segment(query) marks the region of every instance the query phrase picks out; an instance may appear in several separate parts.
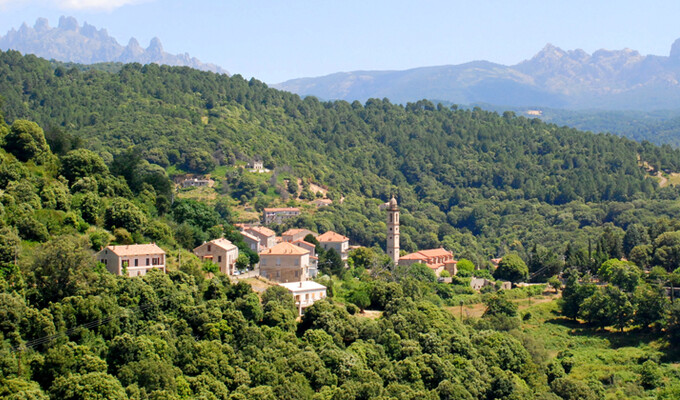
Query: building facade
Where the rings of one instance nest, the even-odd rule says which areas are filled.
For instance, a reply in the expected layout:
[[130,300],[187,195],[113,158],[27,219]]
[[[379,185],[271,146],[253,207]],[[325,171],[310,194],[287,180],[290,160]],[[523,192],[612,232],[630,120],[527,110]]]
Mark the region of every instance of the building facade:
[[236,261],[238,257],[238,248],[230,241],[224,238],[218,238],[204,243],[193,250],[193,251],[202,261],[210,261],[219,266],[221,272],[228,275],[234,275]]
[[294,229],[296,228],[288,230],[282,234],[282,241],[289,242],[293,243],[299,240],[303,240],[306,236],[310,234],[315,237],[319,235],[307,229]]
[[261,226],[252,226],[245,229],[245,233],[246,232],[260,239],[260,243],[261,249],[267,249],[273,247],[276,243],[276,233],[272,230],[268,228]]
[[260,275],[267,279],[281,283],[304,281],[308,279],[310,259],[310,252],[291,243],[286,242],[282,242],[270,248],[264,250],[259,254],[260,260]]
[[126,275],[131,277],[144,275],[152,269],[160,269],[166,273],[166,252],[155,244],[135,244],[129,245],[108,246],[96,254],[96,260],[104,264],[109,272],[116,275]]
[[324,250],[328,250],[332,248],[340,255],[343,261],[347,261],[348,257],[349,245],[349,238],[332,231],[328,231],[320,235],[316,238]]
[[264,224],[268,225],[275,223],[280,224],[284,221],[288,219],[293,218],[301,214],[299,208],[292,208],[288,207],[286,208],[265,208],[263,212],[263,218]]
[[327,297],[327,292],[326,287],[318,283],[311,281],[305,281],[303,282],[297,282],[283,283],[279,285],[284,287],[293,295],[298,312],[300,316],[304,313],[304,309],[312,305],[313,303]]

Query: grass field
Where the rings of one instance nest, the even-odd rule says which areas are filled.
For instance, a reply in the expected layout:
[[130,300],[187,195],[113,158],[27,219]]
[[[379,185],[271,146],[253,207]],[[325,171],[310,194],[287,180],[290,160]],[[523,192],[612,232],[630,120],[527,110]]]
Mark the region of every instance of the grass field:
[[[590,380],[598,382],[603,386],[606,399],[678,399],[680,395],[680,373],[678,369],[678,354],[668,351],[668,344],[661,335],[637,330],[618,332],[607,330],[595,330],[577,321],[567,319],[559,315],[557,301],[548,301],[525,308],[519,312],[523,315],[530,312],[530,317],[524,318],[521,331],[547,350],[549,361],[558,357],[569,358],[573,367],[567,376],[583,382]],[[647,359],[659,363],[658,373],[661,378],[656,388],[645,389],[641,384],[641,375],[642,365]]]

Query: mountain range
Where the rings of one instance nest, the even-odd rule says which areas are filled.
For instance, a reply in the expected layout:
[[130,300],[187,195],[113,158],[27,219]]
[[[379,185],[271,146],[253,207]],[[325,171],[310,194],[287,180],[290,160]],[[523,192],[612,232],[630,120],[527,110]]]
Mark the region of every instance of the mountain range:
[[680,104],[680,38],[672,46],[669,56],[642,55],[634,50],[598,50],[591,54],[579,49],[566,51],[549,44],[532,58],[511,66],[484,61],[475,61],[463,64],[417,68],[400,71],[358,71],[337,73],[321,77],[293,79],[272,86],[302,95],[313,95],[320,98],[364,101],[370,98],[389,98],[392,102],[403,103],[425,99],[463,104],[484,103],[514,107],[544,107],[578,109],[632,109],[645,110],[678,108]]
[[91,64],[107,62],[116,62],[125,63],[138,62],[143,64],[154,63],[175,66],[186,66],[201,70],[229,74],[226,70],[216,65],[202,62],[186,53],[176,55],[165,52],[159,38],[153,38],[147,48],[143,48],[135,38],[131,38],[126,46],[120,45],[115,38],[111,37],[105,29],[99,29],[85,22],[81,27],[75,18],[62,16],[56,28],[50,27],[47,19],[39,17],[32,28],[25,23],[17,30],[12,29],[4,36],[0,37],[0,49],[4,50],[13,49],[25,54],[34,54],[43,58],[66,62],[72,62],[84,64]]

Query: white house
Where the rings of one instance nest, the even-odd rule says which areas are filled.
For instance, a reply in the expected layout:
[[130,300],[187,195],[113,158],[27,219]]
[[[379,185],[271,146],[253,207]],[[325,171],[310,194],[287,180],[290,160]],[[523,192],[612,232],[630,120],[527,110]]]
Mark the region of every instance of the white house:
[[315,302],[327,297],[326,287],[313,281],[301,281],[299,282],[281,283],[278,285],[285,287],[293,295],[299,314],[302,315],[304,309],[310,306]]

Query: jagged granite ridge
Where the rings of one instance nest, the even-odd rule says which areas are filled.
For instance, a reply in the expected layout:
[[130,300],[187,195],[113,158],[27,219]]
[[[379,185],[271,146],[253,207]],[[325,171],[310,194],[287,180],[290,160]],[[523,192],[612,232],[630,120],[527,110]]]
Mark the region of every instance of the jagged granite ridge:
[[12,29],[4,36],[0,36],[0,50],[13,49],[25,54],[34,54],[43,58],[66,62],[71,62],[83,64],[92,64],[106,62],[119,62],[126,63],[137,62],[145,64],[151,63],[164,64],[174,66],[186,66],[201,70],[219,73],[228,74],[226,70],[214,64],[204,63],[187,53],[174,55],[164,51],[160,39],[154,37],[146,49],[142,48],[135,38],[131,38],[127,46],[120,45],[115,38],[109,36],[106,29],[98,29],[85,21],[81,27],[75,18],[62,16],[56,28],[50,27],[47,18],[38,18],[33,27],[29,27],[25,22],[18,30]]

